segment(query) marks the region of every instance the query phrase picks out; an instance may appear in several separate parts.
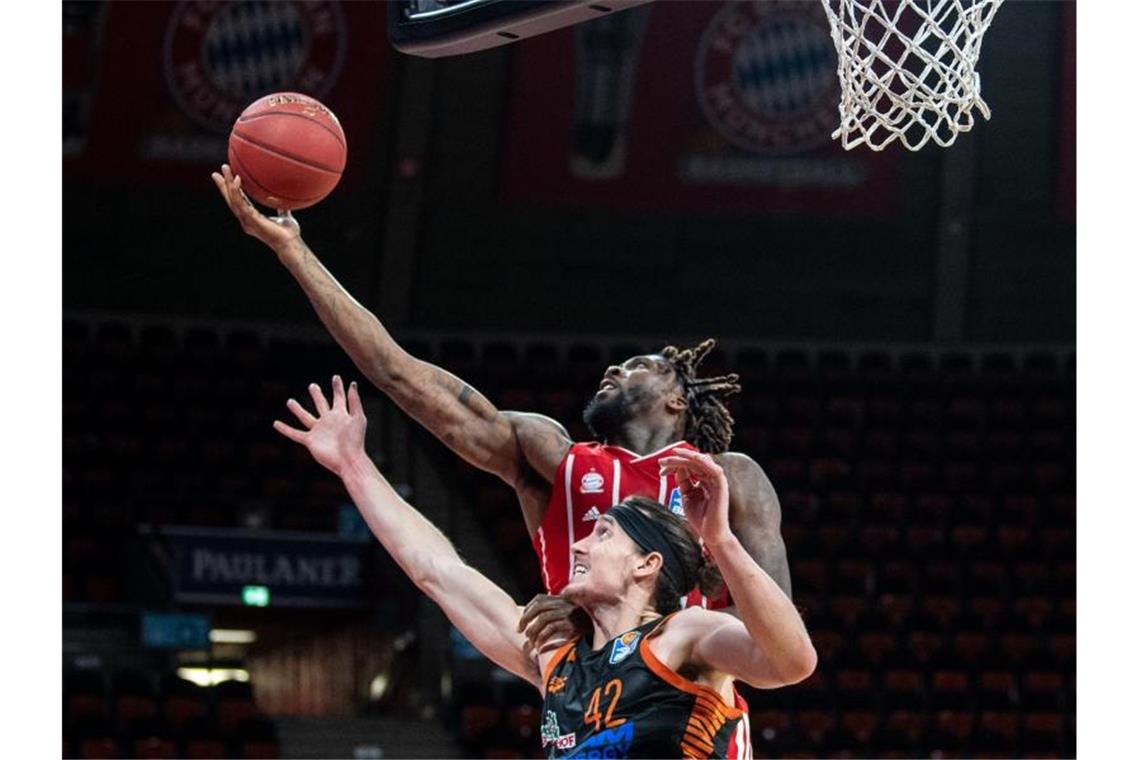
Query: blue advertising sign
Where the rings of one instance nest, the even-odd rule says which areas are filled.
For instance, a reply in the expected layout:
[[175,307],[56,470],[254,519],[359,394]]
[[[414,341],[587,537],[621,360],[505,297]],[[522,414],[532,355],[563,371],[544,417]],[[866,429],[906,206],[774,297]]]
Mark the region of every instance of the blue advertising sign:
[[[327,534],[275,531],[232,530],[177,527],[160,531],[171,544],[174,557],[174,598],[180,602],[308,607],[363,607],[369,605],[369,566],[374,544]],[[258,590],[258,601],[250,602],[250,588]]]
[[141,635],[144,646],[156,648],[201,649],[209,646],[210,621],[206,616],[198,614],[153,612],[144,612],[141,619]]

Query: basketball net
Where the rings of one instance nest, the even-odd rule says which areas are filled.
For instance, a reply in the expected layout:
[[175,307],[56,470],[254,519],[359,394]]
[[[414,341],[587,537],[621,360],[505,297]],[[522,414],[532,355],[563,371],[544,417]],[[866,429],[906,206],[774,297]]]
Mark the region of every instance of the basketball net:
[[991,112],[980,95],[980,79],[976,69],[983,36],[1002,0],[821,0],[828,16],[838,59],[838,72],[841,88],[839,107],[840,126],[833,134],[847,151],[862,144],[878,152],[896,140],[913,152],[920,149],[930,140],[944,147],[951,145],[959,134],[973,129],[975,109],[988,120]]

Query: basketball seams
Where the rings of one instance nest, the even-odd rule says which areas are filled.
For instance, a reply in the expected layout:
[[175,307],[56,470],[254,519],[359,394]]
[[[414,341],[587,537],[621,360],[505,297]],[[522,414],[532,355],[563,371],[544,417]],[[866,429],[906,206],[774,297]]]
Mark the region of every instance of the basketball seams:
[[332,128],[328,125],[306,114],[286,111],[264,111],[249,115],[243,114],[239,116],[235,128],[238,124],[272,116],[285,116],[302,118],[316,125],[330,133],[346,151],[347,149],[346,143],[343,136],[343,132]]
[[234,151],[230,156],[231,162],[235,165],[238,170],[237,174],[247,182],[251,182],[263,191],[263,195],[276,197],[288,201],[302,203],[309,203],[313,202],[313,198],[298,198],[272,192],[260,182],[256,178],[250,170],[243,165],[239,155]]
[[300,165],[339,176],[343,173],[340,170],[313,162],[247,135],[240,132],[235,129],[232,133],[232,137],[271,153],[277,156],[294,162]]

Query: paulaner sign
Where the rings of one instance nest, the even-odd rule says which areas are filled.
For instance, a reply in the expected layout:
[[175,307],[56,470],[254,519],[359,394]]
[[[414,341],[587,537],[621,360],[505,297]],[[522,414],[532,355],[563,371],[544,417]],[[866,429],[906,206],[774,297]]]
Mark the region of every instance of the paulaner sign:
[[167,528],[161,533],[169,541],[174,553],[174,588],[176,601],[205,603],[240,604],[242,588],[249,585],[264,586],[269,590],[273,606],[309,606],[342,607],[367,606],[369,602],[369,558],[372,554],[372,544],[323,534],[286,532],[179,528]]

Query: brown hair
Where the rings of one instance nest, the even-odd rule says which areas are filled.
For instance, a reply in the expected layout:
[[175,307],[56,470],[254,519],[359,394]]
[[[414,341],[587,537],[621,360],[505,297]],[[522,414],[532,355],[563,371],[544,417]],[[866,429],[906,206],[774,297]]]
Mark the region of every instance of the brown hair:
[[[620,503],[636,509],[644,516],[654,521],[669,537],[683,566],[682,570],[685,577],[697,579],[696,586],[705,596],[714,596],[723,587],[723,581],[717,568],[705,554],[697,538],[686,521],[655,500],[641,496],[630,496]],[[676,583],[663,573],[659,573],[654,594],[654,609],[660,614],[665,615],[680,609],[680,598],[691,590],[678,588]]]

